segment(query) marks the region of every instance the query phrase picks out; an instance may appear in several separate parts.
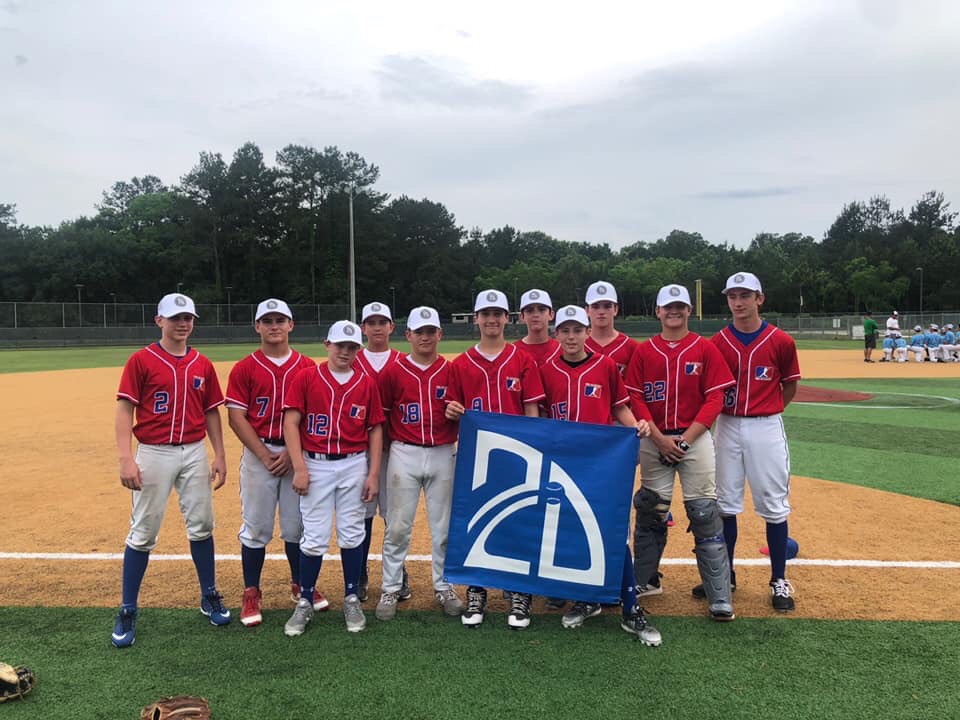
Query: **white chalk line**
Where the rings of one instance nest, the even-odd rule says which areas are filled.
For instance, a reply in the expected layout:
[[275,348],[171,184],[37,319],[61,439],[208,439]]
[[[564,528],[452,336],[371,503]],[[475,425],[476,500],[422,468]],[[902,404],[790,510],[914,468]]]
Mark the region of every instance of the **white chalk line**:
[[[960,561],[918,561],[896,560],[842,559],[817,559],[793,558],[788,564],[798,566],[830,567],[880,568],[935,569],[960,569]],[[117,561],[123,559],[123,553],[56,553],[0,552],[0,560],[92,561]],[[169,554],[151,553],[150,562],[163,561],[193,561],[190,554]],[[735,564],[745,566],[767,566],[770,560],[766,558],[738,558]],[[660,563],[664,565],[696,565],[696,560],[692,558],[664,558]],[[217,554],[216,561],[240,561],[242,557],[238,554]],[[412,554],[407,556],[407,560],[413,562],[432,562],[431,556]],[[267,554],[266,559],[272,561],[286,561],[285,554]],[[340,554],[324,555],[324,560],[340,561]],[[380,554],[370,553],[369,559],[379,561],[383,558]]]

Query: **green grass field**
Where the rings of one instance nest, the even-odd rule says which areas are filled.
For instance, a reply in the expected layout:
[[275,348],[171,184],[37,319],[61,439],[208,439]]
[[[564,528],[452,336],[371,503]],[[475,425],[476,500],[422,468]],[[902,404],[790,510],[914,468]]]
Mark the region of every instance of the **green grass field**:
[[[656,617],[666,642],[658,649],[644,647],[623,633],[612,611],[576,631],[562,630],[557,616],[537,616],[529,632],[509,632],[502,616],[492,615],[480,630],[469,632],[439,613],[403,612],[392,623],[380,623],[368,612],[369,630],[356,636],[344,632],[339,611],[318,616],[304,637],[290,640],[281,634],[286,611],[268,611],[263,626],[213,628],[194,610],[143,609],[136,646],[120,652],[109,645],[113,608],[0,608],[0,660],[33,665],[41,681],[26,701],[5,704],[4,718],[135,718],[141,706],[163,694],[192,693],[209,697],[216,718],[301,718],[307,716],[430,718],[562,717],[609,718],[632,716],[715,718],[960,718],[955,668],[960,667],[960,623],[822,621],[787,618],[745,619],[724,625],[689,617]],[[878,488],[960,506],[960,487],[953,448],[960,429],[960,379],[818,380],[809,384],[874,393],[873,401],[842,406],[793,404],[785,413],[794,473]],[[120,366],[132,348],[0,352],[4,371]],[[247,345],[203,347],[214,360],[235,360],[251,349]],[[2,572],[29,572],[29,568],[0,560]],[[107,588],[102,602],[113,606],[115,589]],[[465,342],[444,347],[449,353],[464,349]],[[319,358],[320,345],[301,348]]]

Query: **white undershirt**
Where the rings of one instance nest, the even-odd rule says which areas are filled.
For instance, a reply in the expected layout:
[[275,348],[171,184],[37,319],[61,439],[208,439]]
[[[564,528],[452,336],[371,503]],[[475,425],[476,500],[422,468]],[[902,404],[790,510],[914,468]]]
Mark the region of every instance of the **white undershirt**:
[[362,351],[371,366],[378,372],[380,372],[386,364],[390,355],[390,350],[374,352],[364,348]]
[[346,384],[352,378],[354,374],[354,370],[351,369],[346,371],[336,371],[330,370],[331,374],[338,383],[342,385]]
[[479,354],[485,358],[490,361],[495,361],[503,351],[503,349],[493,354],[486,353],[481,350],[479,345],[476,345],[475,348]]
[[409,361],[412,364],[423,371],[427,370],[431,367],[433,363],[425,365],[420,363],[413,359],[412,355],[408,354],[406,357]]
[[284,356],[280,357],[276,357],[265,355],[270,361],[278,367],[280,367],[283,365],[292,357],[293,351],[289,350]]

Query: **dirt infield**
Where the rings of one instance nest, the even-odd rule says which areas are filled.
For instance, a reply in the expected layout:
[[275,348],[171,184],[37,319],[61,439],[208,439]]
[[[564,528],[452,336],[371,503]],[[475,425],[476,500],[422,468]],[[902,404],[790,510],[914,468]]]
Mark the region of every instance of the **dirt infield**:
[[[0,553],[122,553],[131,498],[118,482],[112,427],[118,369],[108,369],[0,375],[0,390],[9,401],[0,425],[0,452],[4,458],[4,500],[0,507]],[[957,561],[949,553],[960,544],[960,508],[838,483],[795,476],[792,497],[791,535],[799,540],[801,560]],[[942,598],[960,596],[960,570],[845,566],[840,562],[827,566],[792,565],[789,573],[797,591],[799,617],[960,620],[960,607]],[[0,559],[0,605],[74,605],[115,606],[119,600],[120,561]],[[865,364],[857,351],[801,351],[801,364],[805,378],[830,377],[959,377],[960,364]],[[191,606],[197,604],[195,575],[190,561],[162,561],[152,560],[142,593],[142,606]],[[239,497],[237,490],[238,441],[227,430],[228,485],[216,493],[217,528],[215,537],[218,553],[238,554]],[[643,601],[652,614],[702,614],[705,608],[690,597],[689,588],[697,582],[694,565],[666,564],[663,595]],[[738,567],[737,611],[742,616],[771,615],[766,584],[768,569],[762,565]],[[268,561],[264,574],[264,599],[266,607],[290,607],[285,561]],[[175,501],[171,498],[157,555],[190,553]],[[763,544],[763,522],[748,512],[742,522],[737,558],[762,559],[757,549]],[[678,525],[670,532],[666,559],[689,562],[692,545],[681,506],[673,508]],[[410,562],[415,598],[401,607],[433,607],[428,562]],[[237,606],[243,588],[238,560],[218,563],[219,583],[230,605]],[[342,582],[340,562],[326,561],[320,580],[337,607]],[[429,543],[422,506],[411,553],[429,555]],[[379,588],[379,566],[371,565],[371,610]],[[232,364],[223,362],[216,367],[224,381]],[[381,542],[382,522],[376,521],[375,550]],[[268,552],[282,553],[282,545],[275,539]]]

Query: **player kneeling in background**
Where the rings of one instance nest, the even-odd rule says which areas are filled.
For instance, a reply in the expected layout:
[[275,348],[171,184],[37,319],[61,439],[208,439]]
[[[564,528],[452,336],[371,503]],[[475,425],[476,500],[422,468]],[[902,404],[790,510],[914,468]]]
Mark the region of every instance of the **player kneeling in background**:
[[[480,292],[475,301],[474,318],[480,333],[480,342],[459,355],[452,363],[447,398],[446,418],[455,422],[467,410],[539,417],[538,402],[544,398],[539,371],[530,356],[505,340],[504,332],[508,321],[509,305],[504,293],[493,289]],[[481,586],[469,586],[467,593],[467,606],[461,617],[462,624],[469,628],[476,628],[484,621],[488,592]],[[508,626],[514,629],[524,629],[530,625],[531,594],[511,593],[511,610],[508,616]]]
[[[226,464],[219,405],[224,401],[217,375],[209,360],[187,345],[197,314],[193,300],[181,294],[168,294],[160,300],[155,321],[161,331],[160,341],[134,353],[125,364],[118,391],[115,430],[119,457],[121,485],[133,491],[133,505],[123,561],[122,602],[112,633],[112,644],[120,649],[134,644],[139,592],[152,549],[156,546],[169,495],[176,489],[200,586],[202,612],[215,625],[225,625],[232,619],[216,587],[213,532],[214,526],[212,491],[225,484]],[[203,440],[208,435],[215,456],[209,467]],[[133,435],[139,443],[135,458],[130,450]]]
[[909,345],[909,350],[913,353],[916,362],[921,363],[924,361],[925,353],[925,335],[921,326],[917,324],[913,329],[913,333]]
[[[733,564],[738,530],[736,516],[743,511],[745,481],[749,482],[755,511],[765,522],[771,569],[771,599],[774,610],[786,612],[794,609],[793,589],[785,575],[787,555],[790,476],[789,454],[782,413],[795,395],[801,377],[795,342],[788,334],[762,320],[759,313],[764,299],[759,279],[751,273],[741,272],[728,277],[724,292],[734,321],[711,339],[722,355],[736,380],[736,385],[726,390],[723,409],[717,420],[716,434],[718,503],[723,517],[723,531],[729,554],[732,586],[736,586]],[[693,590],[694,597],[706,596],[701,587]]]
[[[614,361],[605,355],[584,350],[589,323],[585,310],[569,304],[557,312],[556,336],[561,345],[562,355],[551,359],[540,368],[549,416],[557,420],[612,425],[615,418],[622,425],[636,428],[640,438],[650,434],[649,424],[643,420],[637,421],[630,408],[630,398]],[[643,609],[638,606],[632,554],[627,544],[621,586],[623,618],[621,627],[639,638],[645,645],[658,646],[662,641],[659,631],[648,623]],[[562,619],[563,628],[579,628],[585,620],[602,612],[601,603],[577,601]],[[632,490],[634,477],[624,478]]]
[[287,636],[301,635],[312,619],[314,590],[321,569],[323,555],[328,549],[335,515],[345,585],[343,610],[347,631],[356,633],[365,629],[366,621],[358,595],[363,554],[364,504],[376,498],[382,449],[382,408],[375,381],[352,367],[360,346],[361,328],[350,321],[338,321],[331,326],[325,343],[329,361],[300,371],[289,388],[284,404],[284,434],[294,471],[293,488],[300,498],[303,533],[300,545],[300,599],[284,630]]
[[[256,310],[254,328],[260,339],[260,348],[237,363],[230,372],[226,400],[229,424],[244,447],[240,467],[240,490],[242,521],[239,535],[244,586],[240,620],[244,626],[257,626],[262,622],[260,581],[267,546],[272,539],[278,509],[280,532],[291,575],[291,597],[295,603],[300,598],[299,546],[302,529],[298,496],[292,488],[293,472],[283,433],[282,409],[287,390],[300,368],[315,368],[316,362],[289,347],[289,337],[294,327],[292,313],[286,302],[271,298],[260,303]],[[314,610],[326,610],[330,604],[319,591],[315,591],[313,601]]]
[[695,550],[700,577],[707,591],[710,615],[717,621],[729,621],[735,618],[731,596],[729,563],[717,501],[714,448],[709,428],[717,418],[723,403],[723,390],[734,383],[730,371],[716,347],[687,327],[692,308],[688,289],[679,285],[669,285],[660,289],[656,302],[656,314],[661,323],[661,332],[640,345],[627,370],[626,385],[631,394],[635,416],[651,423],[651,436],[640,444],[641,486],[633,500],[636,511],[634,541],[635,574],[638,579],[652,577],[657,570],[666,542],[666,520],[672,498],[675,476],[679,475],[685,507],[695,541]]
[[443,574],[444,569],[453,487],[457,425],[445,417],[450,362],[438,355],[437,349],[442,333],[438,312],[430,307],[415,307],[408,315],[406,336],[411,348],[410,353],[384,369],[380,376],[379,386],[390,444],[386,475],[388,485],[386,515],[387,526],[383,546],[383,588],[376,612],[377,619],[390,620],[395,616],[404,581],[403,566],[408,552],[421,489],[424,494],[432,548],[432,582],[436,600],[447,615],[459,617],[465,606]]

